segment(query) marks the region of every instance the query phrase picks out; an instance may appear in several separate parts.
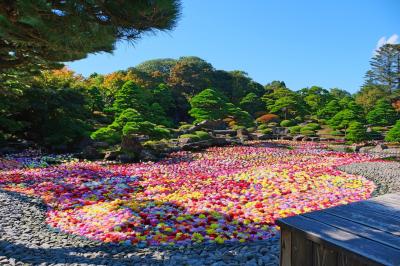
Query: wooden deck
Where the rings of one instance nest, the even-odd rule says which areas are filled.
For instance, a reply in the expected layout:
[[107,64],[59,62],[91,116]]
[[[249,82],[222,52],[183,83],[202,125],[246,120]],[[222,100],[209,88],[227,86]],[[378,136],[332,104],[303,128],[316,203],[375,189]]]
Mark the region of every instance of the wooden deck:
[[306,266],[319,265],[400,265],[400,193],[389,194],[368,200],[286,218],[278,220],[277,224],[281,227],[281,257],[280,262],[282,266],[295,265],[302,265]]

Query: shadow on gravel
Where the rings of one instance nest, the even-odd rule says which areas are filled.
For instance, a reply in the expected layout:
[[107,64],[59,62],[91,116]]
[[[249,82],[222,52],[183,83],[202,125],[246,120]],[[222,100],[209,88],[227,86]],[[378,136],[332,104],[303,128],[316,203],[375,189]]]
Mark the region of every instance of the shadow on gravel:
[[[118,256],[115,255],[121,252],[114,249],[116,245],[104,245],[93,247],[75,248],[77,247],[65,248],[30,248],[20,244],[10,243],[6,241],[0,240],[0,255],[5,256],[9,259],[15,259],[16,261],[35,265],[43,263],[50,264],[65,263],[72,264],[70,263],[105,265],[132,265],[133,262],[139,263],[139,262],[143,263],[142,258],[139,256],[135,255],[134,251],[126,252],[130,257]],[[164,261],[150,258],[146,258],[145,263],[150,265],[162,263]],[[97,253],[90,255],[94,257],[85,257],[83,253]]]

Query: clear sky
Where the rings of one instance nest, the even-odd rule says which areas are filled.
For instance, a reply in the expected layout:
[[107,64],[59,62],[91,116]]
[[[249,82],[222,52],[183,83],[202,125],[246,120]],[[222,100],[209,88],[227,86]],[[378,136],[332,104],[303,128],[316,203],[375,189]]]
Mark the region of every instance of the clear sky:
[[363,76],[369,65],[369,61],[376,46],[386,42],[398,42],[400,31],[400,0],[333,0],[327,1],[315,0],[311,1],[283,0],[184,0],[181,19],[174,31],[145,36],[133,46],[126,43],[119,43],[114,54],[97,54],[68,64],[73,70],[86,76],[94,72],[106,74],[114,71],[128,68],[146,60],[158,58],[177,58],[181,56],[198,56],[211,63],[217,69],[246,71],[255,81],[265,84],[273,80],[283,80],[289,88],[296,90],[307,86],[318,85],[325,88],[338,87],[353,92],[358,90],[363,81]]

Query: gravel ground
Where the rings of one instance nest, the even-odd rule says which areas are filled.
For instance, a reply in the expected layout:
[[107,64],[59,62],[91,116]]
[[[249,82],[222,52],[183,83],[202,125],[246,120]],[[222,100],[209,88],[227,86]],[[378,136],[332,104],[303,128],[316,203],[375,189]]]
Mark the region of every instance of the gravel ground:
[[[173,248],[145,248],[139,249],[134,247],[100,243],[77,236],[56,231],[45,224],[46,207],[39,199],[15,193],[0,190],[0,265],[216,265],[279,265],[279,238],[276,237],[267,241],[239,244],[215,245]],[[400,162],[367,162],[363,163],[356,163],[339,167],[343,171],[364,176],[377,183],[377,188],[374,192],[374,196],[396,192],[400,192]]]
[[39,199],[15,193],[0,190],[0,265],[175,265],[278,265],[279,257],[279,237],[264,241],[251,243],[201,246],[169,249],[163,248],[146,248],[138,249],[131,246],[112,245],[93,241],[80,237],[56,231],[47,226],[44,219],[46,208]]
[[361,175],[373,181],[377,186],[376,190],[373,192],[373,196],[383,195],[384,194],[391,193],[400,192],[400,162],[365,162],[363,163],[356,163],[343,166],[339,167],[340,170],[353,174]]

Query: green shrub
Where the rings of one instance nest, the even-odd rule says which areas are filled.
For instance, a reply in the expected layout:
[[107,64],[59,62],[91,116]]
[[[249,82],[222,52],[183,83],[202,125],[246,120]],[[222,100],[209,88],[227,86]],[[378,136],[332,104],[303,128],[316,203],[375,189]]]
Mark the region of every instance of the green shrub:
[[256,130],[256,128],[254,127],[251,127],[247,128],[247,131],[251,133],[255,132]]
[[400,142],[400,120],[397,120],[397,121],[393,128],[389,130],[385,138],[386,141],[391,142]]
[[334,131],[333,130],[330,134],[334,136],[343,136],[344,134],[342,131],[338,130]]
[[280,126],[285,127],[289,127],[294,125],[295,123],[294,121],[290,120],[283,120],[282,122],[281,120]]
[[300,133],[307,136],[315,136],[316,134],[314,130],[310,130],[310,129],[306,127],[303,127],[300,129]]
[[365,128],[362,123],[358,122],[352,122],[349,126],[347,135],[346,135],[345,139],[350,142],[354,143],[355,142],[360,142],[368,139],[368,136]]
[[206,140],[211,138],[211,135],[210,137],[209,133],[202,131],[197,131],[196,130],[195,135],[199,137],[200,140]]
[[375,126],[371,128],[372,130],[373,131],[378,132],[382,133],[381,132],[385,131],[385,128],[380,126]]
[[182,124],[178,129],[181,131],[187,130],[191,128],[193,125],[191,124]]
[[105,127],[101,128],[92,133],[90,137],[94,140],[98,141],[102,141],[106,142],[110,144],[115,144],[121,141],[121,134],[117,131],[109,127]]
[[186,138],[190,139],[195,142],[198,141],[200,141],[200,137],[198,135],[192,134],[184,134],[178,137],[181,139],[185,139]]
[[261,130],[268,128],[269,127],[265,124],[262,124],[258,126],[258,129]]
[[162,139],[160,140],[150,140],[143,143],[143,146],[149,149],[155,150],[166,149],[169,147],[169,144],[167,140],[166,139]]
[[272,134],[272,129],[270,128],[266,128],[259,131],[262,133],[265,134]]
[[301,116],[297,116],[293,119],[298,123],[300,122],[303,121],[303,118]]
[[289,127],[289,132],[292,134],[296,134],[300,133],[300,132],[302,128],[303,127],[296,125],[298,126],[295,126]]
[[136,134],[149,136],[152,139],[159,139],[166,138],[170,137],[170,131],[167,129],[161,126],[159,126],[148,121],[143,121],[145,122],[137,122],[139,123],[131,122],[127,122],[125,126],[123,127],[122,131],[123,135]]
[[244,129],[247,127],[239,125],[234,125],[232,128],[233,130]]
[[308,128],[306,129],[314,131],[321,129],[321,126],[319,124],[315,123],[309,123],[305,125],[304,128]]

